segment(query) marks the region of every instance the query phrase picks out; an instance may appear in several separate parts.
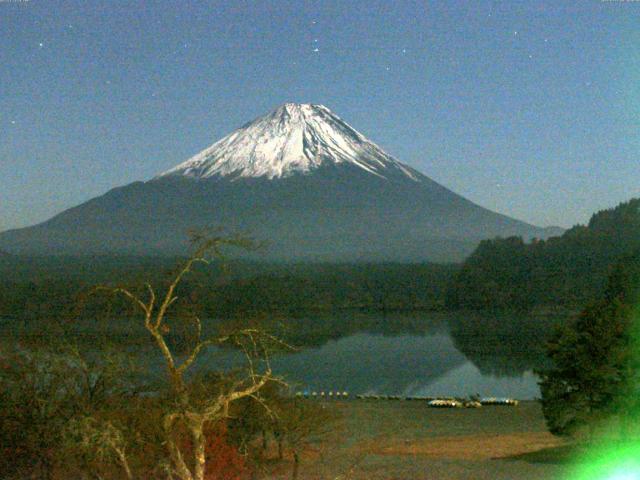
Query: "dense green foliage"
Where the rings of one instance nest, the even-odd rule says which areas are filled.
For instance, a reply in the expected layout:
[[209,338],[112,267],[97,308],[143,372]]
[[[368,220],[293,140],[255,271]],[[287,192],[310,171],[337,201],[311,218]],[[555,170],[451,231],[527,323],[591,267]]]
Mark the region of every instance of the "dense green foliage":
[[545,241],[534,241],[528,244],[518,237],[483,241],[463,265],[448,288],[446,303],[451,308],[488,309],[515,308],[524,309],[541,306],[558,305],[573,309],[580,309],[590,300],[602,294],[612,265],[622,258],[640,248],[640,199],[634,199],[612,209],[601,211],[593,215],[587,226],[575,226],[559,237],[553,237]]
[[[457,267],[425,264],[260,264],[238,263],[232,266],[233,275],[227,275],[218,264],[201,268],[181,286],[180,296],[188,298],[190,306],[197,305],[200,314],[212,318],[265,313],[279,313],[283,315],[295,315],[305,311],[353,309],[384,311],[388,310],[439,309],[443,308],[445,287]],[[141,286],[146,280],[161,281],[169,277],[175,259],[109,257],[93,258],[48,258],[16,257],[0,265],[0,318],[15,318],[19,320],[31,320],[46,317],[48,322],[63,319],[76,315],[90,316],[98,311],[104,314],[107,310],[105,305],[93,302],[85,309],[80,310],[84,298],[93,285],[100,283],[114,285]],[[125,303],[110,302],[108,312],[114,315],[126,313]]]
[[326,310],[357,309],[381,311],[396,310],[439,309],[443,308],[444,291],[456,267],[431,264],[337,264],[296,265],[287,269],[236,280],[221,286],[209,299],[206,310],[210,315],[255,312],[262,310],[273,311],[291,314],[318,309]]
[[640,298],[640,252],[618,265],[610,277],[602,298],[588,306],[575,321],[559,331],[549,344],[548,355],[553,363],[552,367],[541,372],[541,388],[543,409],[550,431],[557,434],[574,434],[587,426],[591,429],[615,418],[619,419],[621,429],[636,422],[640,409],[640,324],[638,305]]

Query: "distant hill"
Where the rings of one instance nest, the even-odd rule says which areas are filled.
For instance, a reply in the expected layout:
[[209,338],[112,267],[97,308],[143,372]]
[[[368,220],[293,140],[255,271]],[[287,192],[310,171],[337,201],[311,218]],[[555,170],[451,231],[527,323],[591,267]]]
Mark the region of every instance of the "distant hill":
[[482,239],[519,234],[525,238],[547,238],[549,231],[486,209],[460,196],[392,157],[322,105],[287,104],[245,125],[188,160],[146,182],[137,182],[118,188],[64,212],[39,225],[0,233],[0,247],[10,252],[28,255],[167,255],[184,254],[188,247],[187,231],[200,228],[223,226],[229,229],[248,233],[271,244],[265,256],[270,260],[444,262],[462,261]]
[[543,241],[525,242],[519,237],[483,241],[463,265],[456,275],[447,292],[447,306],[451,308],[469,308],[473,309],[496,308],[528,308],[547,305],[561,305],[570,308],[579,308],[603,292],[611,267],[622,258],[640,249],[640,199],[633,199],[614,208],[595,213],[586,226],[575,226],[560,236]]

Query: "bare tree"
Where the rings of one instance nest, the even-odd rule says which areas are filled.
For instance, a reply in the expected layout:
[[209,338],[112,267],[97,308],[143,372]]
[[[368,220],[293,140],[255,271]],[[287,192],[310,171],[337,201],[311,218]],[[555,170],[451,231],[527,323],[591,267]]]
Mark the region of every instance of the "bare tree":
[[[124,296],[136,307],[143,317],[144,326],[162,355],[172,398],[171,407],[164,413],[162,421],[166,447],[169,454],[169,461],[166,466],[168,477],[183,480],[204,480],[206,463],[206,427],[213,425],[228,416],[230,403],[248,397],[260,401],[258,393],[267,383],[275,381],[270,364],[270,350],[276,345],[284,345],[275,338],[256,328],[245,328],[234,330],[226,334],[203,339],[202,324],[197,316],[193,317],[194,342],[185,355],[178,355],[170,346],[167,336],[170,331],[168,312],[178,299],[176,292],[181,282],[193,269],[196,264],[209,264],[211,258],[221,258],[221,249],[226,246],[250,248],[252,243],[244,238],[212,237],[200,237],[196,239],[196,248],[192,256],[183,263],[164,292],[160,293],[150,283],[146,284],[147,295],[142,296],[129,289],[121,287],[114,288],[103,286],[97,289]],[[199,388],[187,376],[197,359],[210,347],[221,347],[230,346],[240,349],[244,354],[247,366],[243,374],[224,378],[214,391]],[[187,432],[191,442],[187,448],[180,440],[180,432]]]
[[93,414],[123,395],[126,388],[126,373],[125,366],[117,355],[108,355],[98,362],[83,355],[78,348],[52,340],[50,344],[31,351],[18,345],[0,348],[0,469],[3,478],[54,478],[60,469],[70,464],[64,439],[67,426],[74,423],[76,418]]
[[129,460],[127,449],[128,443],[124,433],[124,428],[109,421],[101,421],[91,416],[87,416],[72,420],[67,427],[65,432],[72,442],[85,451],[89,451],[98,461],[113,460],[124,472],[127,480],[133,480],[133,475]]
[[295,398],[291,399],[283,398],[274,406],[274,434],[279,444],[279,456],[282,457],[283,441],[290,450],[293,460],[292,480],[297,480],[300,466],[300,455],[304,448],[310,444],[321,441],[322,437],[332,430],[332,425],[336,418],[333,412],[329,411],[325,406],[312,401]]

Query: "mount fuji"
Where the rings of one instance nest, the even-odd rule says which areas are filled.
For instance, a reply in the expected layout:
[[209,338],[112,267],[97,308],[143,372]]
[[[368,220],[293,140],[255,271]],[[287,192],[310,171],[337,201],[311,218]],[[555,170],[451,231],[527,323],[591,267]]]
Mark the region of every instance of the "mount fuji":
[[547,237],[557,230],[540,228],[485,209],[458,195],[392,157],[324,106],[287,103],[274,111],[243,126],[188,160],[146,182],[137,182],[114,189],[35,226],[0,233],[0,249],[17,254],[42,254],[89,255],[102,254],[165,255],[182,254],[188,250],[188,230],[219,226],[268,241],[271,247],[262,255],[271,260],[359,261],[458,261],[471,252],[480,240],[497,236]]

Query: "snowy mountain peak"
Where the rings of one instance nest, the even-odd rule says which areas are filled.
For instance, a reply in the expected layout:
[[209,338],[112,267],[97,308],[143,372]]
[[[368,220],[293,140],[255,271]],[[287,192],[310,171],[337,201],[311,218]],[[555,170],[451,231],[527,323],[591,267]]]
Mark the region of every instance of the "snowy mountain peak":
[[158,177],[175,176],[184,176],[196,178],[207,178],[217,176],[282,178],[298,173],[309,173],[321,166],[333,164],[352,164],[374,175],[385,178],[390,174],[401,174],[419,182],[420,174],[396,160],[345,122],[323,105],[286,103],[275,110],[241,127],[188,160],[163,173]]

